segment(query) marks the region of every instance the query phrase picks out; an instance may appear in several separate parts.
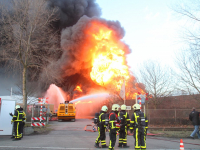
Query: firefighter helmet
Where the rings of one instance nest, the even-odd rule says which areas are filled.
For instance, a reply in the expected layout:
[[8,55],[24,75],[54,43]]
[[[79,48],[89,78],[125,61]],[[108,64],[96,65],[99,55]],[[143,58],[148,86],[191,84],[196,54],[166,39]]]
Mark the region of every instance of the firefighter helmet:
[[16,105],[15,109],[19,109],[20,107],[20,105]]
[[126,105],[124,104],[122,105],[121,106],[121,110],[126,110]]
[[134,110],[136,110],[140,109],[140,105],[138,104],[134,104],[133,107]]
[[105,112],[107,112],[108,108],[105,104],[104,106],[102,106],[101,110]]
[[117,104],[113,104],[112,107],[113,112],[114,111],[118,111],[120,106]]

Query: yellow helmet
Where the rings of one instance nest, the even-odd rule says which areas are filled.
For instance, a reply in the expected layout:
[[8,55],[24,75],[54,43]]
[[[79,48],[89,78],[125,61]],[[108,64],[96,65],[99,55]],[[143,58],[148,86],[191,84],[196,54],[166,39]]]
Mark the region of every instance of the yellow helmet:
[[118,111],[120,106],[117,104],[113,104],[112,107],[113,112],[114,111]]
[[134,104],[133,107],[134,110],[136,110],[140,109],[140,105],[138,104]]
[[20,108],[19,104],[18,106],[17,104],[15,108],[16,109]]
[[101,110],[105,112],[107,112],[108,108],[105,104],[104,106],[102,106]]
[[121,110],[126,110],[126,105],[124,104],[122,105],[121,106]]

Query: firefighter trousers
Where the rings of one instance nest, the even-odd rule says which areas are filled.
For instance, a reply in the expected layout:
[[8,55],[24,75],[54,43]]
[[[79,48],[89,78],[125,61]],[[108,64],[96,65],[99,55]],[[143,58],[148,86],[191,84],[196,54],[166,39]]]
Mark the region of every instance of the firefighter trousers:
[[120,128],[119,133],[119,146],[123,146],[121,145],[126,146],[127,146],[127,127],[126,126],[122,128]]
[[110,139],[109,146],[109,150],[114,150],[114,148],[116,141],[117,133],[116,129],[110,129],[109,133]]
[[16,121],[15,120],[14,125],[15,139],[21,139],[22,135],[22,130],[23,126],[22,121]]
[[142,128],[135,128],[134,131],[135,145],[135,150],[146,150],[146,129]]
[[104,128],[102,128],[98,127],[98,133],[99,133],[97,138],[95,142],[96,143],[100,143],[100,141],[102,146],[105,145],[106,145],[106,134],[105,133],[106,129]]

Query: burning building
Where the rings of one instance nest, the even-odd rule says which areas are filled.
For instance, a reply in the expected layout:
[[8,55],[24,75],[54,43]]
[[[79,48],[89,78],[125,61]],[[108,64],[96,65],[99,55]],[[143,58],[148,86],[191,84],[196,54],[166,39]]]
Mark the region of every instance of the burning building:
[[[51,103],[59,103],[65,100],[70,100],[90,94],[103,93],[107,93],[105,97],[98,100],[103,101],[109,93],[119,95],[123,83],[125,80],[126,92],[126,99],[133,99],[138,91],[144,92],[144,88],[141,88],[140,84],[137,83],[135,78],[131,72],[126,60],[126,56],[132,52],[129,46],[122,41],[125,34],[125,31],[119,21],[111,21],[100,18],[98,5],[92,0],[86,0],[80,5],[77,1],[70,2],[66,0],[58,0],[56,1],[50,1],[52,6],[53,5],[59,6],[61,10],[70,9],[70,7],[63,8],[61,4],[70,3],[80,11],[78,16],[74,16],[75,20],[70,19],[64,18],[65,14],[61,13],[60,28],[62,28],[61,33],[61,47],[63,51],[62,55],[58,61],[53,65],[49,65],[49,69],[55,69],[57,78],[62,80],[56,83],[57,88],[52,92],[47,91],[46,96],[49,97]],[[86,103],[93,103],[98,106],[98,110],[104,103],[96,103],[90,99],[83,102]],[[97,14],[93,15],[87,15],[82,12],[91,12],[91,9]],[[90,11],[87,11],[86,3],[92,7],[89,7]],[[93,104],[89,104],[90,108],[85,109],[90,110]],[[62,96],[54,97],[55,93]],[[77,105],[78,101],[74,100]],[[94,97],[91,99],[99,99]],[[95,11],[95,7],[98,11]],[[85,8],[85,11],[81,10]],[[91,113],[95,113],[92,110]]]

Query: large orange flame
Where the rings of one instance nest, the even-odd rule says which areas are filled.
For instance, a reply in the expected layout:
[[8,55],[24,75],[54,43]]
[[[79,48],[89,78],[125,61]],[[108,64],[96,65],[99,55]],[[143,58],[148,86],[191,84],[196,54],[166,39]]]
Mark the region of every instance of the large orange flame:
[[77,87],[73,90],[76,91],[82,92],[81,86],[75,86]]
[[[94,45],[91,49],[92,53],[93,51],[92,69],[90,73],[90,75],[91,79],[97,83],[102,86],[104,86],[112,82],[113,85],[113,81],[115,78],[115,83],[114,83],[118,90],[119,90],[123,82],[123,79],[128,79],[129,77],[129,68],[126,63],[125,56],[125,50],[124,50],[126,46],[116,37],[115,32],[114,30],[110,29],[106,26],[97,22],[93,21],[92,23],[93,25],[88,28],[86,32],[88,33],[86,34],[92,34],[93,39],[90,39],[96,44],[92,44]],[[98,32],[96,29],[98,26]]]

